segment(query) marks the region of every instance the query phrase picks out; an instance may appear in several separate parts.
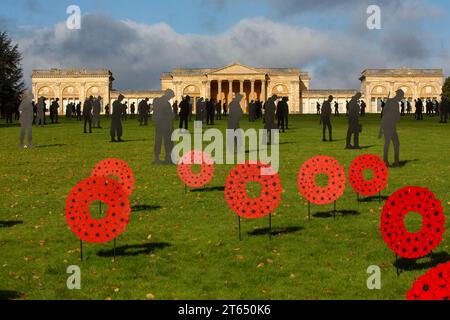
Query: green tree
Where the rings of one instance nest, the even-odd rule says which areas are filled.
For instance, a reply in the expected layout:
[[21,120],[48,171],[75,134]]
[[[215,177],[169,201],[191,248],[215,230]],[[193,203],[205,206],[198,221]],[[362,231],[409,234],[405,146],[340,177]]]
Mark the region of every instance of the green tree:
[[450,77],[448,77],[445,81],[443,86],[442,89],[442,100],[449,101],[450,101]]
[[21,96],[25,90],[25,86],[23,80],[23,74],[21,64],[22,58],[17,45],[13,45],[11,40],[5,32],[0,32],[0,105],[2,118],[8,111],[14,111],[19,105]]

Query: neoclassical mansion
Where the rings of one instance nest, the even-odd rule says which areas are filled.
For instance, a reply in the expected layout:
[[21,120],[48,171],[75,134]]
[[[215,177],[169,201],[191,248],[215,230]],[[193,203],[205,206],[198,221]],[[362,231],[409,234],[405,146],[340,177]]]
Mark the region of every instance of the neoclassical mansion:
[[322,103],[331,93],[339,104],[340,111],[345,113],[345,102],[351,98],[357,91],[361,91],[362,97],[366,102],[368,107],[367,112],[380,112],[378,101],[394,95],[396,90],[401,89],[405,92],[405,98],[410,101],[419,98],[440,98],[444,77],[442,69],[412,69],[408,68],[388,69],[365,69],[360,76],[361,86],[360,90],[355,89],[343,90],[339,89],[315,90],[310,88],[310,74],[297,68],[256,68],[236,63],[224,67],[216,68],[174,69],[170,72],[161,74],[161,91],[138,91],[126,90],[118,91],[113,89],[114,78],[111,70],[65,69],[32,70],[32,91],[35,97],[45,96],[49,102],[58,97],[62,103],[61,113],[65,113],[65,106],[71,102],[83,101],[90,96],[101,96],[103,100],[103,106],[114,101],[121,92],[129,103],[137,103],[147,97],[152,101],[155,97],[161,96],[166,89],[174,90],[176,100],[181,101],[183,96],[189,95],[194,104],[197,97],[202,97],[230,102],[236,92],[245,95],[242,104],[244,111],[249,101],[254,100],[264,101],[269,97],[274,94],[280,97],[288,97],[290,112],[303,114],[316,113],[316,102]]

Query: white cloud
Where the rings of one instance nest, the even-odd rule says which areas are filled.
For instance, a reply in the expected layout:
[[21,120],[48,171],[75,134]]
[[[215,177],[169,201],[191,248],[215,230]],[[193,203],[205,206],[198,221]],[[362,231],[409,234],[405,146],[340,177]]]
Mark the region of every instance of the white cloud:
[[358,78],[362,70],[369,67],[397,67],[401,66],[434,67],[449,67],[445,59],[446,49],[442,49],[439,55],[433,56],[431,51],[422,46],[419,32],[411,33],[404,29],[394,32],[371,33],[322,31],[275,22],[267,18],[244,19],[227,31],[216,35],[183,35],[176,32],[167,24],[162,23],[150,25],[137,23],[132,21],[118,21],[104,16],[88,15],[83,17],[81,30],[68,30],[63,22],[51,28],[36,29],[17,39],[24,58],[24,75],[29,77],[32,69],[58,67],[110,68],[116,78],[115,87],[122,89],[158,89],[160,84],[159,76],[161,72],[170,70],[175,67],[218,67],[237,61],[256,67],[298,67],[311,73],[313,77],[313,87],[318,88],[359,88]]

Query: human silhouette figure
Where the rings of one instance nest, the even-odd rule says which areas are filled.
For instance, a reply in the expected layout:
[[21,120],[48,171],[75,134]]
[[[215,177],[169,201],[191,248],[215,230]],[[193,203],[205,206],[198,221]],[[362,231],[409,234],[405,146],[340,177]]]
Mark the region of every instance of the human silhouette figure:
[[33,111],[33,124],[36,124],[37,114],[37,106],[34,100],[32,101]]
[[[348,105],[349,106],[348,115],[348,128],[346,142],[346,149],[360,149],[359,142],[359,134],[361,131],[361,126],[359,122],[359,116],[360,112],[359,108],[358,101],[361,97],[361,93],[357,92],[351,99]],[[353,134],[354,143],[355,144],[351,145],[351,138]]]
[[289,104],[288,106],[289,98],[287,97],[283,97],[282,100],[282,108],[284,120],[285,128],[288,129],[289,129],[288,122],[289,124]]
[[36,104],[37,110],[37,125],[43,127],[45,123],[45,111],[44,113],[45,107],[45,102],[46,98],[41,96],[42,97],[39,97],[37,105]]
[[92,103],[93,105],[93,127],[96,128],[101,128],[100,122],[101,118],[100,116],[101,110],[101,99],[103,99],[99,96],[98,95],[97,99],[93,99]]
[[196,105],[196,121],[203,121],[203,97],[199,97],[197,100]]
[[390,143],[392,142],[394,146],[394,166],[399,166],[400,143],[396,129],[398,121],[400,120],[399,103],[404,97],[404,92],[401,90],[397,90],[395,95],[392,99],[388,99],[385,106],[379,134],[379,139],[384,135],[385,142],[384,147],[384,154],[383,159],[387,166],[389,166],[388,156]]
[[182,129],[184,123],[184,130],[188,131],[188,121],[190,106],[190,96],[185,96],[187,97],[183,97],[179,107],[180,107],[180,111],[179,115],[180,119],[179,128]]
[[59,98],[57,98],[51,103],[50,108],[50,113],[51,123],[58,123],[58,112],[59,106],[60,108],[58,101],[59,103]]
[[320,115],[321,111],[321,106],[319,102],[317,100],[316,105],[316,114],[319,115]]
[[135,102],[132,102],[130,106],[131,119],[134,119],[135,117],[135,110],[136,112],[135,107]]
[[274,132],[277,128],[276,124],[275,123],[276,111],[277,107],[275,103],[278,98],[276,95],[272,95],[266,102],[264,105],[264,130],[265,128],[264,134],[264,138],[263,143],[270,143],[270,145],[273,141],[273,138]]
[[216,120],[221,120],[222,118],[222,100],[219,100],[216,105]]
[[[31,92],[27,92],[23,95],[21,103],[19,107],[20,116],[19,121],[21,125],[20,140],[19,148],[32,148],[32,126],[34,117],[33,112],[33,103],[32,105],[33,96]],[[27,134],[28,144],[26,145],[24,144],[25,134]]]
[[89,125],[89,133],[92,133],[92,116],[93,102],[93,98],[91,95],[85,102],[83,106],[83,110],[84,126],[84,133],[87,133],[86,128],[88,123]]
[[364,100],[361,100],[360,107],[360,115],[363,116],[366,114],[366,108],[367,106]]
[[214,99],[211,99],[210,101],[206,103],[207,121],[207,125],[214,125],[215,111],[216,106],[215,103]]
[[286,98],[284,96],[280,102],[278,102],[276,109],[276,115],[278,123],[277,124],[278,129],[280,129],[284,134],[285,130],[286,122],[287,115],[286,115],[288,107]]
[[401,116],[405,116],[405,103],[403,99],[400,103],[401,107]]
[[[170,102],[171,99],[175,97],[174,92],[170,89],[165,91],[163,96],[155,99],[153,103],[153,120],[155,127],[156,132],[155,133],[154,162],[156,164],[172,164],[171,153],[173,148],[173,144],[171,137],[173,130],[174,114]],[[164,139],[165,157],[164,163],[160,159],[161,148]]]
[[[112,108],[111,123],[110,134],[111,138],[111,142],[116,142],[116,141],[120,142],[124,141],[121,138],[123,133],[122,126],[122,117],[124,108],[124,104],[121,102],[123,101],[125,97],[121,94],[119,94],[118,99],[113,103]],[[115,138],[117,135],[117,141]]]
[[72,118],[73,107],[73,103],[71,101],[66,107],[66,118],[69,120],[73,119]]
[[138,119],[140,126],[149,124],[148,123],[148,103],[149,99],[147,96],[145,99],[140,101],[138,105]]
[[346,115],[348,115],[349,109],[349,102],[350,101],[346,100]]
[[339,105],[337,101],[335,101],[334,106],[334,110],[335,110],[334,112],[336,116],[339,116]]
[[450,109],[450,101],[446,98],[444,97],[441,102],[440,105],[440,123],[447,123],[448,121],[448,116]]
[[410,101],[408,99],[406,104],[407,104],[406,110],[408,115],[410,115],[412,110],[412,106]]
[[81,102],[78,102],[77,107],[76,105],[76,110],[77,120],[81,121],[82,119],[82,113],[81,106]]
[[243,98],[243,95],[239,93],[236,93],[234,98],[229,105],[229,114],[227,126],[227,130],[234,130],[237,136],[232,140],[227,138],[228,145],[228,149],[229,153],[233,152],[234,148],[234,144],[236,144],[236,150],[239,151],[242,145],[242,137],[240,133],[235,131],[240,129],[240,121],[243,115],[243,111],[241,107],[241,102]]
[[127,120],[128,110],[128,101],[126,101],[126,102],[122,104],[122,120],[126,121]]
[[327,141],[325,133],[326,133],[326,129],[328,128],[329,136],[329,140],[331,143],[332,139],[332,135],[331,114],[332,114],[331,103],[334,98],[331,94],[326,102],[325,100],[323,104],[322,103],[321,116],[321,123],[323,126],[323,141]]
[[248,110],[249,122],[254,122],[256,119],[256,106],[254,100],[251,100],[248,105]]
[[110,107],[109,102],[105,107],[105,113],[106,117],[108,117],[109,119],[110,115]]
[[175,100],[175,101],[172,106],[172,108],[174,115],[174,119],[177,120],[178,120],[179,112],[178,100]]
[[416,120],[423,120],[423,103],[421,99],[422,98],[419,98],[416,103]]

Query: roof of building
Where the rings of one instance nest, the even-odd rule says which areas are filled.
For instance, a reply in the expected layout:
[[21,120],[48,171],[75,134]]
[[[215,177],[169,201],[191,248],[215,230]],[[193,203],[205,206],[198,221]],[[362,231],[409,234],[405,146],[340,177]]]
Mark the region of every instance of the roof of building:
[[112,72],[108,69],[81,69],[71,68],[63,69],[53,68],[51,69],[36,69],[32,70],[32,77],[65,77],[70,76],[75,77],[80,76],[84,77],[89,76],[107,76],[112,77]]
[[362,78],[369,76],[378,76],[393,77],[391,76],[400,77],[420,76],[439,77],[443,77],[443,69],[420,69],[408,68],[404,67],[402,68],[380,69],[366,69],[362,71]]

